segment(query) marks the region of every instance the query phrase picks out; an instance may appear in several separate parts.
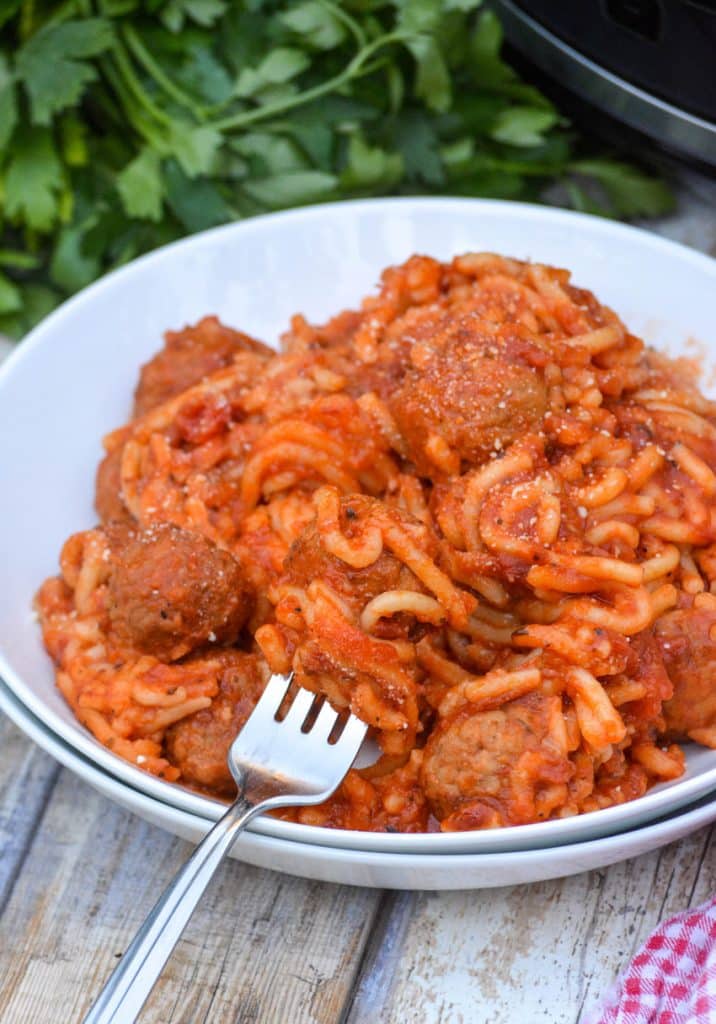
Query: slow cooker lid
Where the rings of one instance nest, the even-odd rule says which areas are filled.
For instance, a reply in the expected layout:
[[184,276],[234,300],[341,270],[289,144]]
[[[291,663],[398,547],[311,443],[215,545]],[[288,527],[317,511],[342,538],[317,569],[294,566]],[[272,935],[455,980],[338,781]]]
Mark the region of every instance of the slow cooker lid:
[[[554,83],[643,135],[650,136],[659,147],[698,162],[702,166],[716,167],[716,0],[676,0],[580,0],[572,5],[549,0],[491,0],[501,18],[509,42]],[[659,81],[659,89],[649,88],[653,78]],[[690,102],[696,93],[700,101],[696,104]],[[690,74],[682,74],[687,64]]]
[[716,123],[716,0],[581,0],[575,3],[566,3],[562,0],[515,0],[515,6],[525,11],[561,39],[596,63],[659,98],[681,109]]

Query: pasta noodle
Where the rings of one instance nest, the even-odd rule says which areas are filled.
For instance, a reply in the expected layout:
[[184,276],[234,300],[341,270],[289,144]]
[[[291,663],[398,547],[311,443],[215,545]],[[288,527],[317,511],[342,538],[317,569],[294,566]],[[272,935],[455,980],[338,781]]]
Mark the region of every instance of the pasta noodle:
[[336,794],[322,806],[281,812],[295,822],[388,831],[461,830],[519,824],[599,810],[637,797],[685,770],[681,740],[716,746],[716,411],[681,365],[651,351],[589,292],[573,285],[566,270],[473,252],[444,263],[420,255],[384,272],[378,293],[321,326],[293,316],[279,353],[209,317],[167,337],[165,349],[142,369],[132,419],[105,439],[106,455],[96,477],[100,526],[69,538],[61,554],[61,574],[44,582],[36,602],[59,689],[77,716],[99,741],[151,773],[226,798],[234,792],[225,754],[273,671],[294,671],[298,683],[369,722],[383,754],[375,765],[350,772]]

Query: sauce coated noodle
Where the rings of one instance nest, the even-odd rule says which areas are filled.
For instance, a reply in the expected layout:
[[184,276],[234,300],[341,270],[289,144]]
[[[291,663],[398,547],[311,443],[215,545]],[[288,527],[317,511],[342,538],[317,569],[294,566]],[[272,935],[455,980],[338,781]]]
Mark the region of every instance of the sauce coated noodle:
[[683,739],[716,746],[716,412],[684,366],[650,351],[593,294],[572,285],[566,271],[489,254],[466,254],[446,265],[420,255],[384,272],[379,292],[319,327],[295,315],[277,353],[211,318],[168,336],[164,351],[142,369],[134,417],[105,440],[107,453],[97,475],[100,526],[68,539],[61,556],[61,575],[45,582],[36,598],[47,649],[57,665],[57,684],[79,719],[101,742],[149,772],[222,797],[233,792],[224,756],[272,671],[295,670],[297,682],[369,722],[383,753],[376,766],[351,773],[325,806],[288,811],[286,817],[315,825],[388,831],[462,830],[520,824],[592,811],[629,800],[684,771]]

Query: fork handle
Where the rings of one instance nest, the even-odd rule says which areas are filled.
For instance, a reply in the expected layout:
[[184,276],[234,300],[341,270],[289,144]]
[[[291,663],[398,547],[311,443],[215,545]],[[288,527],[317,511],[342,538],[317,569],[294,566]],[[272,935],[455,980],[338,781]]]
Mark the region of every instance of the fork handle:
[[238,835],[253,817],[262,810],[263,802],[253,805],[241,795],[206,836],[166,889],[144,922],[84,1020],[84,1024],[128,1024],[134,1022],[214,873],[231,848]]

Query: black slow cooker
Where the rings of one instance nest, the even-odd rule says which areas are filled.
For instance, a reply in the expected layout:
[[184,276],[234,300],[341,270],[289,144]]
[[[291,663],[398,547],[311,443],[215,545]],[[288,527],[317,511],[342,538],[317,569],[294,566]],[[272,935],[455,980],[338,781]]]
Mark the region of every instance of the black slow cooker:
[[716,168],[716,0],[494,0],[510,43],[553,80],[632,129],[650,137],[665,149]]

